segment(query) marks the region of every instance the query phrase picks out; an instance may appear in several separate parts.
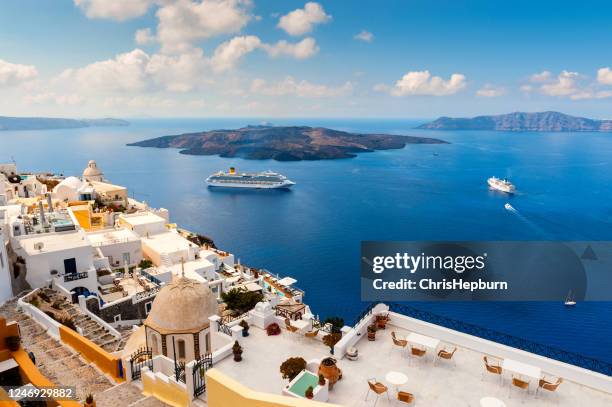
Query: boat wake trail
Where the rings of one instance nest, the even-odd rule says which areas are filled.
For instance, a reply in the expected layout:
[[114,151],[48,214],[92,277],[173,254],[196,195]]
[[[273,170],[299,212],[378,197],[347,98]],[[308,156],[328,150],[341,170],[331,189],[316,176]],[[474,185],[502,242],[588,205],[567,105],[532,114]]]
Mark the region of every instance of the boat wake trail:
[[553,236],[545,230],[532,221],[522,214],[515,208],[508,203],[504,206],[507,211],[515,216],[528,227],[543,238],[547,240],[554,240]]

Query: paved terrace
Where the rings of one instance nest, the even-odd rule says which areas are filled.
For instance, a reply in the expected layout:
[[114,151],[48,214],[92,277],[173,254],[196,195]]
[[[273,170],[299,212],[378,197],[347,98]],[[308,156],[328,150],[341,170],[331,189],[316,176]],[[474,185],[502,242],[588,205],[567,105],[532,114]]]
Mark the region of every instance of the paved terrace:
[[[359,359],[353,362],[345,358],[338,361],[338,366],[343,370],[343,379],[338,382],[330,393],[329,402],[349,406],[374,406],[375,398],[371,392],[366,403],[364,398],[368,389],[367,380],[373,377],[389,386],[390,403],[384,394],[378,401],[377,406],[398,405],[394,400],[395,388],[384,380],[388,371],[398,371],[407,375],[410,381],[400,389],[414,393],[417,406],[480,406],[480,398],[487,396],[493,396],[503,401],[508,406],[565,406],[569,407],[582,406],[596,407],[612,406],[612,395],[588,388],[566,380],[561,384],[556,393],[525,396],[514,388],[510,397],[508,379],[501,387],[497,377],[481,377],[484,370],[482,354],[460,347],[455,354],[456,364],[442,360],[433,365],[431,354],[424,360],[409,359],[406,350],[402,351],[392,345],[391,330],[405,337],[409,332],[391,325],[385,330],[378,330],[376,341],[370,343],[364,334],[355,346],[359,351]],[[267,336],[265,331],[252,326],[249,337],[240,339],[244,350],[242,362],[235,363],[230,356],[214,366],[254,390],[280,394],[287,381],[282,379],[279,370],[281,363],[289,357],[301,356],[308,361],[330,356],[329,349],[318,340],[297,337],[283,329],[280,336]]]

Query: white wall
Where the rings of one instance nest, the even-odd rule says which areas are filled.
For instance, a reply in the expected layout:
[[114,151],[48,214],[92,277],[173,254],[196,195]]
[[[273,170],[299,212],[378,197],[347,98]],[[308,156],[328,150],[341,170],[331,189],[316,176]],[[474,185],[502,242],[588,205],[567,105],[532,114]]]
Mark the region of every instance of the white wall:
[[[141,244],[139,240],[130,241],[113,244],[98,246],[104,257],[112,257],[113,263],[109,264],[114,268],[124,266],[123,259],[123,253],[129,253],[130,260],[129,266],[137,265],[142,259],[142,253]],[[118,260],[119,265],[115,264]]]
[[11,286],[11,279],[9,267],[9,261],[7,252],[6,247],[7,242],[4,239],[4,235],[0,230],[0,304],[11,298],[13,296]]

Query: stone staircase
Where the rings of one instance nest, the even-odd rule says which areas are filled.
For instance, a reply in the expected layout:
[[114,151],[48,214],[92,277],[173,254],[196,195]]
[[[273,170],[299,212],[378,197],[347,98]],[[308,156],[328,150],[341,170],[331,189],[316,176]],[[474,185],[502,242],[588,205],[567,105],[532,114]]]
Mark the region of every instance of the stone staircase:
[[32,352],[35,358],[35,363],[40,372],[55,384],[65,386],[76,386],[78,399],[83,401],[88,393],[96,395],[101,393],[108,389],[112,388],[113,384],[108,377],[84,360],[69,347],[53,338],[46,332],[45,328],[20,310],[17,303],[17,298],[13,298],[0,307],[0,316],[6,318],[7,322],[14,321],[19,322],[22,346],[27,352]]
[[105,350],[112,353],[123,349],[129,335],[126,334],[120,338],[117,338],[109,332],[109,330],[99,323],[89,317],[86,313],[82,311],[78,305],[73,304],[62,295],[53,289],[43,288],[40,290],[45,293],[53,302],[57,301],[60,302],[60,308],[68,314],[73,320],[78,331],[85,337],[98,345]]

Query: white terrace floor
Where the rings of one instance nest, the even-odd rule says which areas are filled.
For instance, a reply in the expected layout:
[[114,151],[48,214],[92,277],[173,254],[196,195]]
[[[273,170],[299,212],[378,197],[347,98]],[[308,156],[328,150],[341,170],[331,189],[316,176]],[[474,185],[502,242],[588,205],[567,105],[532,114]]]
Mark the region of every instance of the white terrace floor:
[[[562,383],[555,394],[539,394],[536,399],[532,394],[525,396],[513,388],[510,398],[508,380],[501,387],[496,377],[486,377],[482,381],[483,364],[482,355],[473,351],[459,348],[455,354],[456,364],[439,362],[434,366],[430,354],[428,360],[409,360],[406,353],[402,354],[399,349],[392,346],[391,331],[395,331],[404,336],[408,333],[390,325],[386,330],[378,331],[376,341],[370,342],[364,337],[356,345],[359,351],[359,360],[340,359],[338,363],[343,372],[343,379],[337,383],[331,392],[329,402],[346,406],[373,406],[375,398],[370,392],[368,401],[364,401],[368,378],[375,377],[384,383],[386,373],[390,371],[404,372],[410,380],[401,389],[415,394],[417,405],[453,407],[458,406],[480,406],[480,399],[486,396],[493,396],[503,401],[508,406],[584,406],[595,407],[612,406],[612,396],[568,381]],[[268,337],[265,331],[252,327],[250,336],[241,340],[244,351],[242,362],[234,362],[231,356],[214,366],[254,390],[279,394],[287,381],[282,379],[279,370],[281,363],[289,357],[300,356],[307,360],[329,356],[329,349],[319,341],[295,337],[283,329],[281,335]],[[386,383],[389,388],[391,403],[383,395],[378,401],[377,406],[397,406],[393,399],[395,392],[392,385]]]

